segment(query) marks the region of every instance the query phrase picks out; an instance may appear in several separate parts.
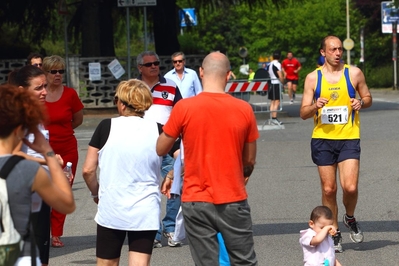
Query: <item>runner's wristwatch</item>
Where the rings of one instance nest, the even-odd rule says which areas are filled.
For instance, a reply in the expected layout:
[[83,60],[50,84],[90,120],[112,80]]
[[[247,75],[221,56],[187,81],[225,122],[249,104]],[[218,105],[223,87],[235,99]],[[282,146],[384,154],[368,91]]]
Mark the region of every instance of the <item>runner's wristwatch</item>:
[[362,107],[364,104],[364,100],[363,102],[362,98],[359,98],[360,104]]

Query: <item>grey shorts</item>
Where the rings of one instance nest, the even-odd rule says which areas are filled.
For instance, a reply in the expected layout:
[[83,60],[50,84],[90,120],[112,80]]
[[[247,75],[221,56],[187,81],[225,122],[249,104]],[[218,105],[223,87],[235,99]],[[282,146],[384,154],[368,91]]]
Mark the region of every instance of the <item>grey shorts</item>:
[[224,239],[225,244],[230,260],[231,265],[245,265],[252,266],[257,265],[257,260],[254,248],[252,225],[250,210],[247,200],[224,204],[215,204],[204,202],[182,202],[182,208],[187,237],[188,239],[191,253],[196,266],[200,266],[219,265],[219,243],[217,237],[217,233],[221,233]]

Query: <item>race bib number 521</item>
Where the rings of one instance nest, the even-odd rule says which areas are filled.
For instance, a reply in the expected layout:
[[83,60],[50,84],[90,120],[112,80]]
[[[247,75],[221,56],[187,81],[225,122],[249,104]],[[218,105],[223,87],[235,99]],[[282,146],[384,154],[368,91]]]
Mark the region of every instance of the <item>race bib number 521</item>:
[[333,107],[323,107],[322,110],[321,116],[322,124],[346,124],[348,121],[348,107],[346,106],[335,106]]

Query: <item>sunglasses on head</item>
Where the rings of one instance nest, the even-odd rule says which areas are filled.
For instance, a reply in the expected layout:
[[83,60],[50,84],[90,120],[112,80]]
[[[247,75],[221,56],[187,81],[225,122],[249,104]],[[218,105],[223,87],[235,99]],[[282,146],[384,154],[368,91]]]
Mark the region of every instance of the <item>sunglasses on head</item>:
[[62,69],[58,70],[53,70],[47,71],[52,74],[57,74],[57,72],[60,74],[64,74],[65,73],[65,69]]
[[150,62],[142,64],[140,64],[141,66],[150,67],[153,65],[155,66],[159,66],[160,64],[160,62],[158,61],[153,61],[155,62]]
[[174,65],[175,64],[178,63],[182,63],[184,60],[185,59],[181,60],[173,60]]
[[32,64],[33,66],[38,67],[42,67],[42,63],[36,63]]

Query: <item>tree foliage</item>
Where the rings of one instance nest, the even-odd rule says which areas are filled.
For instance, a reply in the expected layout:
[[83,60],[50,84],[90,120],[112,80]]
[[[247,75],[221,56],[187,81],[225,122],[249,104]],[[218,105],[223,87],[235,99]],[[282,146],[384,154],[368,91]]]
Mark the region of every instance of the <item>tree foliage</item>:
[[[326,34],[335,34],[342,39],[346,39],[346,0],[304,0],[298,1],[286,0],[157,0],[157,7],[148,7],[148,30],[155,39],[155,48],[159,55],[168,55],[180,49],[189,54],[206,53],[213,50],[219,50],[227,53],[235,68],[244,62],[238,55],[239,48],[245,46],[250,53],[245,60],[255,67],[260,56],[269,56],[275,48],[283,51],[292,50],[296,56],[306,58],[309,65],[313,65],[318,53],[319,42]],[[25,57],[30,51],[42,51],[46,53],[63,52],[64,17],[58,14],[58,1],[50,0],[2,0],[2,8],[0,12],[0,57],[5,58]],[[126,54],[126,10],[117,6],[117,0],[65,0],[70,13],[66,18],[68,25],[69,53],[85,56],[110,56]],[[372,67],[391,62],[391,35],[381,33],[380,1],[372,0],[351,0],[350,16],[351,36],[355,43],[353,62],[357,63],[359,56],[359,31],[362,26],[365,30],[365,44],[366,62]],[[143,49],[143,8],[130,8],[130,26],[132,44],[136,47],[131,52],[136,54]],[[183,28],[184,35],[180,35],[179,9],[188,7],[195,7],[198,15],[198,26]]]
[[[327,35],[331,34],[336,35],[343,40],[347,38],[346,17],[346,1],[327,0],[323,1],[313,0],[306,0],[299,4],[294,2],[290,5],[278,8],[271,6],[267,8],[249,8],[247,4],[233,5],[225,9],[217,9],[210,13],[202,10],[198,12],[200,24],[186,32],[180,38],[183,50],[187,49],[185,43],[192,44],[194,41],[197,52],[208,52],[212,50],[219,50],[226,51],[236,71],[242,62],[238,55],[239,47],[244,46],[248,49],[249,54],[245,61],[256,67],[259,57],[269,57],[275,49],[280,49],[283,53],[289,50],[293,51],[295,56],[307,59],[305,63],[314,68],[319,52],[320,41]],[[374,10],[380,11],[380,2],[367,5],[367,1],[357,1],[363,4],[360,8],[357,2],[353,1],[350,6],[350,38],[355,41],[354,53],[351,57],[351,63],[359,64],[360,52],[360,28],[365,26],[365,57],[368,66],[373,67],[389,62],[391,55],[390,35],[381,33],[381,19],[378,23],[378,30],[370,17]],[[190,38],[196,40],[189,43]]]

